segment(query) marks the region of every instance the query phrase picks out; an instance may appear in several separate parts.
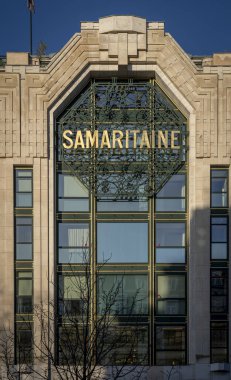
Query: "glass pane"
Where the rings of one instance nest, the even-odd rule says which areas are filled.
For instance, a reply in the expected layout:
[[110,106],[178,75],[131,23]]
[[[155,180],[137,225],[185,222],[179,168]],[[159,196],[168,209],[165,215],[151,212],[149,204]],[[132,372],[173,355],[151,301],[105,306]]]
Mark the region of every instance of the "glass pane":
[[84,247],[84,246],[88,247],[89,243],[89,229],[88,224],[74,223],[59,223],[59,246],[62,247]]
[[128,202],[124,201],[110,201],[112,202],[106,201],[98,201],[97,204],[97,211],[102,211],[100,212],[107,211],[125,211],[136,212],[134,211],[140,212],[138,211],[143,212],[148,211],[148,202],[142,201],[132,201]]
[[80,248],[59,248],[58,252],[59,256],[59,263],[85,263],[89,261],[89,249],[85,248],[84,249]]
[[212,243],[211,248],[211,253],[212,259],[218,259],[222,260],[223,259],[227,259],[227,244],[225,243]]
[[30,217],[16,217],[16,224],[19,225],[32,225],[32,218]]
[[163,326],[158,326],[156,329],[156,340],[157,350],[184,350],[185,348],[185,327]]
[[211,206],[214,207],[227,207],[227,194],[225,193],[222,193],[218,194],[212,194],[212,201]]
[[179,246],[185,246],[185,224],[183,223],[156,223],[156,247]]
[[115,302],[111,303],[110,313],[119,314],[148,314],[148,277],[145,275],[105,275],[99,277],[98,282],[98,300],[99,312],[102,313],[106,306],[108,306],[109,302],[114,299]]
[[89,200],[87,199],[59,199],[58,202],[58,207],[59,211],[74,212],[84,212],[89,211]]
[[[31,296],[32,294],[32,279],[21,278],[19,279],[18,280],[18,295],[21,296]],[[26,278],[26,275],[25,276]]]
[[183,275],[160,275],[157,277],[158,295],[158,299],[163,298],[184,298],[185,296],[185,276]]
[[74,175],[60,174],[58,179],[59,183],[59,196],[62,197],[79,198],[83,197],[84,198],[88,198],[89,194],[87,188],[80,182],[78,178],[77,179]]
[[227,192],[227,179],[225,178],[213,178],[212,181],[212,192],[217,193],[223,193]]
[[159,212],[163,212],[167,211],[172,212],[178,211],[182,212],[185,211],[185,199],[169,199],[165,198],[167,199],[156,199],[156,211]]
[[32,194],[30,193],[17,193],[16,196],[16,207],[32,207]]
[[227,226],[225,225],[212,225],[212,242],[227,242]]
[[120,263],[131,262],[144,263],[148,261],[148,223],[98,223],[97,230],[97,254],[98,262],[107,262],[107,261]]
[[211,301],[211,312],[216,313],[226,313],[227,311],[227,296],[214,296],[213,294]]
[[227,218],[225,217],[212,217],[211,220],[212,224],[227,224]]
[[185,301],[183,300],[164,300],[158,299],[157,304],[157,314],[162,315],[184,315],[185,313]]
[[212,175],[213,179],[215,177],[227,177],[228,173],[228,171],[226,170],[218,170],[212,169]]
[[31,192],[32,190],[32,181],[31,179],[17,178],[16,183],[16,191],[19,192]]
[[220,348],[216,348],[211,350],[212,359],[210,360],[214,363],[223,363],[228,362],[228,358],[227,355],[228,351],[226,347],[226,349]]
[[181,365],[185,364],[185,352],[183,351],[157,351],[156,354],[156,365],[163,366]]
[[87,287],[86,282],[86,278],[83,276],[64,276],[63,279],[63,297],[66,299],[81,299],[86,291]]
[[184,263],[185,261],[185,248],[156,248],[156,263]]
[[175,174],[177,175],[173,175],[170,179],[164,186],[157,195],[157,198],[173,198],[184,197],[185,195],[185,175],[183,174]]
[[24,170],[16,169],[16,177],[32,177],[32,170]]
[[27,244],[17,243],[16,246],[16,260],[32,260],[32,244]]
[[16,226],[16,242],[19,243],[31,243],[32,241],[32,226],[26,225],[18,225],[20,226]]

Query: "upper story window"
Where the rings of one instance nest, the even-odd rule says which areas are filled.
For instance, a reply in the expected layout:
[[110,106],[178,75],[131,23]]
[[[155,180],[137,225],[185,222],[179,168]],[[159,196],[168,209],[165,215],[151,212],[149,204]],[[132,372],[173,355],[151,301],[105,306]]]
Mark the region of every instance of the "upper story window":
[[33,199],[32,198],[32,190],[33,186],[32,181],[33,180],[32,173],[32,169],[23,168],[21,169],[16,169],[15,172],[15,207],[22,208],[31,208],[32,206]]
[[214,208],[223,208],[228,207],[228,169],[222,169],[215,168],[211,169],[211,207]]
[[63,212],[89,212],[89,196],[88,191],[84,185],[73,174],[66,172],[68,173],[58,173],[58,211]]
[[156,211],[159,212],[179,212],[177,211],[184,212],[185,210],[185,192],[186,174],[174,174],[170,179],[163,187],[157,195],[156,200]]

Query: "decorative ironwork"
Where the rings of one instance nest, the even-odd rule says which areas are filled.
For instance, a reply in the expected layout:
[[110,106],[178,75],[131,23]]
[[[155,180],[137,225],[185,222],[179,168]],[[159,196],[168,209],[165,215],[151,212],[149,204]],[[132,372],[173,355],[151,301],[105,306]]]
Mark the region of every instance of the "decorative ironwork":
[[[184,165],[186,159],[187,143],[187,120],[168,98],[156,83],[136,81],[118,82],[114,80],[110,82],[93,81],[89,85],[65,111],[58,119],[56,124],[58,161],[62,162],[95,196],[113,200],[120,199],[133,199],[150,197],[157,193],[169,179],[175,173]],[[127,147],[105,148],[95,147],[74,149],[74,146],[69,149],[63,147],[63,135],[64,131],[70,131],[75,135],[77,130],[83,133],[87,131],[97,131],[100,139],[104,130],[108,131],[109,136],[116,130],[120,130],[125,137],[126,131],[131,131],[131,136],[129,135]],[[158,146],[158,131],[166,133],[170,141],[171,131],[178,131],[175,148],[163,146]],[[132,139],[136,130],[147,132],[151,147],[145,146],[139,150],[141,142],[138,136],[136,149]]]

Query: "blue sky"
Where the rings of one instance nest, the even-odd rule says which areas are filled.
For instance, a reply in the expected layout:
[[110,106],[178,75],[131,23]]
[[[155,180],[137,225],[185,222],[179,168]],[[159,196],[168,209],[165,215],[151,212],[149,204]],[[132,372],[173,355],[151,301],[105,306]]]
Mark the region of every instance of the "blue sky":
[[[231,0],[61,0],[35,0],[36,11],[33,19],[34,31],[34,50],[35,52],[40,40],[44,41],[48,45],[47,53],[57,52],[71,37],[74,33],[80,31],[80,21],[96,21],[100,17],[115,14],[130,14],[144,17],[150,21],[165,21],[165,30],[173,36],[186,52],[196,55],[209,55],[215,52],[231,52]],[[0,18],[1,24],[0,55],[5,55],[7,51],[29,51],[29,13],[27,9],[27,0],[0,0]]]

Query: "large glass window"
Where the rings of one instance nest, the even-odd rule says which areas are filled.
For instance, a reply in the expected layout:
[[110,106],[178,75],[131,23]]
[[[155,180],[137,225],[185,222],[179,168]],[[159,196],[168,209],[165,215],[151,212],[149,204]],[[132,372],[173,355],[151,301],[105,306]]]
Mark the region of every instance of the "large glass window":
[[58,176],[58,210],[62,212],[82,212],[89,211],[89,194],[87,189],[80,181],[76,176],[66,173],[59,173]]
[[185,184],[186,178],[185,174],[174,174],[170,179],[163,187],[157,195],[156,198],[156,212],[179,212],[177,211],[185,212]]
[[228,191],[228,170],[226,169],[212,169],[211,172],[211,207],[219,208],[228,207],[228,199],[227,195]]
[[143,275],[138,274],[134,275],[100,275],[98,279],[98,301],[99,313],[104,313],[110,303],[111,303],[110,312],[119,315],[144,314],[148,314],[148,275]]
[[32,282],[32,272],[30,271],[17,271],[16,276],[16,312],[19,314],[27,313],[31,313],[32,311],[32,287],[33,289]]
[[[91,300],[87,298],[88,291],[87,293],[88,286],[91,286],[87,282],[87,278],[83,276],[75,275],[59,275],[59,312],[62,316],[64,313],[67,317],[73,315],[84,315],[84,305]],[[89,281],[90,282],[90,277]]]
[[129,263],[146,263],[148,260],[148,223],[142,223],[137,222],[133,223],[122,222],[124,223],[115,223],[109,222],[107,223],[97,223],[97,258],[98,262]]
[[15,183],[16,187],[15,196],[15,207],[22,208],[20,207],[27,208],[31,208],[32,206],[32,170],[30,169],[16,169],[15,172]]
[[211,361],[212,363],[217,362],[228,362],[228,323],[226,322],[212,322],[211,325]]
[[228,271],[225,269],[212,269],[211,272],[211,312],[214,313],[227,313],[228,311]]
[[156,263],[185,263],[185,223],[179,222],[156,222]]
[[58,241],[59,239],[58,257],[59,263],[82,263],[88,261],[89,257],[89,225],[86,223],[59,223],[58,228]]
[[157,285],[156,304],[156,310],[157,314],[162,315],[184,315],[186,311],[186,304],[185,299],[186,291],[185,274],[170,274],[164,275],[160,274],[155,278],[157,278],[156,287]]
[[214,260],[227,260],[227,256],[228,238],[227,217],[211,217],[211,258]]
[[32,362],[33,358],[33,348],[32,339],[33,337],[32,332],[33,324],[30,322],[17,322],[16,325],[16,335],[15,339],[16,347],[16,360],[17,364],[23,363],[27,364]]
[[156,326],[156,365],[181,365],[185,364],[186,360],[186,334],[184,326]]
[[32,217],[16,217],[16,260],[32,260]]

